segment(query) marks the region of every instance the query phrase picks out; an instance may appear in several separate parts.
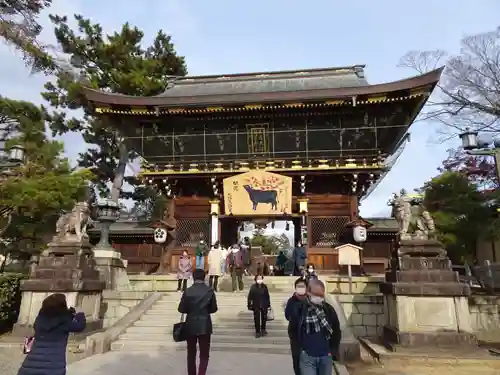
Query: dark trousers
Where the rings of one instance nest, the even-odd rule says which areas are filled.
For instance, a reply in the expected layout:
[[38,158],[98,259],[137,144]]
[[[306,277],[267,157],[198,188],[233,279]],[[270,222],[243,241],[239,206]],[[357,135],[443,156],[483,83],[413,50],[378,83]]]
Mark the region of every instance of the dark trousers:
[[238,289],[242,291],[244,286],[242,277],[243,273],[243,269],[240,267],[231,267],[232,290],[235,291]]
[[292,357],[294,374],[296,375],[300,375],[301,374],[300,369],[300,353],[301,351],[297,341],[292,339],[290,339],[290,344]]
[[187,279],[178,279],[178,286],[177,290],[180,291],[182,287],[182,291],[185,291],[187,288]]
[[254,320],[254,324],[256,333],[261,333],[266,330],[267,313],[267,309],[262,309],[258,308],[253,310]]
[[[211,335],[204,335],[200,336],[192,336],[187,338],[187,371],[188,375],[206,375],[209,359]],[[200,352],[199,357],[199,362],[198,373],[196,367],[197,343],[198,343]]]
[[217,291],[218,283],[219,276],[217,275],[212,275],[210,276],[209,277],[209,287],[214,289],[214,291]]

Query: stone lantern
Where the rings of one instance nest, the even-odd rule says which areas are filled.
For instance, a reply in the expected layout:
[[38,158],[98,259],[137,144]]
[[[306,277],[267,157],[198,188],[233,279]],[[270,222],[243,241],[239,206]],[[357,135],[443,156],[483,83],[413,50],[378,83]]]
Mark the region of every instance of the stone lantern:
[[100,273],[101,279],[106,282],[106,289],[119,290],[130,290],[129,280],[126,271],[126,267],[124,262],[121,258],[121,254],[112,247],[109,240],[110,228],[112,224],[118,220],[120,209],[118,203],[110,199],[105,199],[97,202],[97,212],[100,229],[100,238],[99,242],[93,249],[96,266]]

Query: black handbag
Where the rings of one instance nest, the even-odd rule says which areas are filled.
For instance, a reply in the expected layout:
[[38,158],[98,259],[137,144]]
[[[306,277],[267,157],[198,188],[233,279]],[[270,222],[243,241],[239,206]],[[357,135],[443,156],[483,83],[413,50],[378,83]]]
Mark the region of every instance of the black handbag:
[[181,342],[186,341],[185,329],[184,314],[181,314],[181,318],[179,323],[175,323],[173,327],[173,340],[176,342]]

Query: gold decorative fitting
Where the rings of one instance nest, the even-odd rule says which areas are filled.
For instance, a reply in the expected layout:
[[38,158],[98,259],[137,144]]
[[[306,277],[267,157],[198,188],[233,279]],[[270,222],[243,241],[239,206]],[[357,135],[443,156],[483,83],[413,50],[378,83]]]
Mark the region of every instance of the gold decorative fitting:
[[223,164],[221,163],[214,163],[215,168],[214,171],[217,172],[222,172],[224,171]]
[[304,106],[304,103],[285,103],[281,105],[284,107],[286,107],[299,108]]
[[188,171],[193,172],[197,172],[199,171],[198,166],[198,164],[194,163],[193,163],[189,165],[189,167]]
[[240,162],[238,163],[239,165],[239,170],[244,171],[248,171],[250,170],[249,165],[249,163],[247,162]]
[[301,161],[297,160],[293,160],[295,161],[292,161],[292,169],[302,169]]
[[348,159],[346,159],[346,162],[345,167],[348,168],[356,168],[357,166],[356,160],[352,158]]
[[317,161],[319,162],[318,168],[329,168],[328,161],[329,160],[323,159]]
[[248,104],[250,105],[245,105],[245,108],[248,109],[259,109],[263,107],[263,105],[261,104]]
[[367,100],[368,103],[376,103],[383,102],[387,100],[387,96],[377,96],[373,97],[369,97]]
[[224,107],[206,107],[206,110],[209,112],[220,112],[224,110]]

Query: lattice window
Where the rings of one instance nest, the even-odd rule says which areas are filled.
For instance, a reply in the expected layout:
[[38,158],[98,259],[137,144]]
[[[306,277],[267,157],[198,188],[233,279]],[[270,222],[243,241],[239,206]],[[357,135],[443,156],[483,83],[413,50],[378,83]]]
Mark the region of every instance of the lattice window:
[[346,216],[333,216],[335,217],[315,218],[310,218],[311,242],[311,247],[319,247],[330,248],[340,245],[340,240],[346,231],[345,225],[350,221],[350,217]]
[[202,238],[209,245],[210,235],[210,218],[200,218],[198,219],[177,219],[177,229],[176,233],[177,237],[177,244],[182,247],[196,247],[196,246]]

